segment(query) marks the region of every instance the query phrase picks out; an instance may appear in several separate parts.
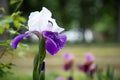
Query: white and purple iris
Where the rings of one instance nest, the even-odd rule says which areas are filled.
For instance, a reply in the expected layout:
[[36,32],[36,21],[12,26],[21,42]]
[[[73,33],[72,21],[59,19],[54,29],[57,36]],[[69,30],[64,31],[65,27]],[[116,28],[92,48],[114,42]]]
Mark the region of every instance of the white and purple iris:
[[61,32],[65,29],[59,27],[56,22],[55,19],[51,18],[52,15],[51,12],[46,8],[44,6],[40,12],[36,11],[31,13],[29,17],[28,24],[29,29],[26,33],[19,35],[13,39],[12,43],[11,41],[11,46],[15,49],[16,49],[19,42],[26,37],[31,36],[32,33],[36,34],[40,39],[41,37],[46,39],[46,50],[52,55],[54,55],[65,45],[66,41],[66,36],[62,34],[59,33]]

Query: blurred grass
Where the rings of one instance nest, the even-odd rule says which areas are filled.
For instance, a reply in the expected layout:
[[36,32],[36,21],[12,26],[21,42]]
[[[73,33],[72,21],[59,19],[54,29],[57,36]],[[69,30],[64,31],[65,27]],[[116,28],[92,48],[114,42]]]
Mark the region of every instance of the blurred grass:
[[0,80],[32,80],[32,75],[30,75],[26,73],[27,74],[23,73],[15,73],[17,74],[13,73],[15,74],[9,74],[4,76],[0,78]]
[[[86,52],[90,52],[94,54],[95,56],[95,64],[96,62],[103,71],[105,69],[107,64],[108,64],[115,69],[116,74],[114,75],[119,76],[120,76],[120,48],[119,44],[101,44],[97,45],[85,44],[78,44],[74,45],[72,44],[68,44],[70,45],[66,45],[63,49],[59,51],[59,53],[54,56],[50,56],[48,53],[45,60],[46,62],[46,80],[55,80],[56,77],[60,76],[67,77],[69,74],[69,72],[64,72],[62,68],[62,66],[64,63],[64,62],[61,55],[63,54],[61,53],[68,52],[73,53],[73,54],[75,57],[75,65],[74,63],[75,75],[74,73],[75,80],[79,80],[79,79],[83,80],[87,80],[86,79],[85,75],[77,70],[77,65],[84,62],[84,55]],[[14,74],[10,75],[6,75],[5,77],[0,78],[0,80],[32,80],[32,67],[33,61],[32,63],[35,54],[37,53],[38,49],[37,44],[33,45],[34,44],[30,44],[29,47],[23,48],[19,47],[18,49],[13,52],[14,56],[10,57],[11,56],[4,56],[1,61],[5,62],[12,61],[17,66],[14,66],[12,70]]]

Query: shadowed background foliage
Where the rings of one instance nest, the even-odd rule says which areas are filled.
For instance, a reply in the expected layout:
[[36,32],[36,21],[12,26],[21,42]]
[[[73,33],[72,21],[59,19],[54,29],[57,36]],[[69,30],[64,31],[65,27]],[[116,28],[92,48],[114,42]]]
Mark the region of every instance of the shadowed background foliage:
[[[53,17],[56,19],[60,26],[64,27],[67,30],[74,28],[76,28],[84,34],[85,30],[87,29],[91,29],[93,31],[98,33],[103,36],[105,42],[106,41],[120,41],[120,37],[119,33],[120,31],[119,18],[120,14],[119,13],[120,11],[119,2],[120,4],[119,0],[107,0],[109,1],[101,0],[54,0],[56,1],[50,0],[32,0],[26,1],[28,0],[23,0],[23,2],[20,7],[19,9],[22,13],[22,14],[28,18],[29,13],[38,10],[36,11],[40,11],[43,5],[49,9],[53,12]],[[9,10],[9,13],[13,12],[15,10],[15,6],[17,5],[12,5]],[[83,40],[84,42],[84,39]]]

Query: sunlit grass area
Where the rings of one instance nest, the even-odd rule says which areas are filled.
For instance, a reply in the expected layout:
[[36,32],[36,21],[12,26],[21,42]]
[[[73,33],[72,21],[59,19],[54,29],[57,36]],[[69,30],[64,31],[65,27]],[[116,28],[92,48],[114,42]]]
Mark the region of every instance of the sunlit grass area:
[[[46,61],[46,80],[54,80],[59,76],[61,76],[67,78],[69,76],[69,72],[65,72],[63,69],[63,67],[64,61],[62,57],[62,53],[67,52],[72,53],[75,57],[74,70],[74,74],[75,80],[87,80],[86,75],[78,71],[77,66],[79,63],[83,63],[85,59],[84,58],[84,54],[88,52],[93,53],[95,57],[95,63],[98,64],[99,68],[103,69],[102,70],[106,69],[106,66],[109,64],[115,71],[115,75],[119,77],[120,71],[120,46],[118,45],[89,45],[91,44],[84,45],[78,44],[76,45],[66,45],[59,53],[54,56],[47,54],[45,61]],[[36,43],[36,45],[30,44],[29,47],[20,48],[22,47],[20,47],[12,53],[17,55],[10,56],[12,55],[3,56],[2,61],[7,62],[8,62],[12,61],[15,65],[11,71],[13,72],[13,74],[9,74],[0,78],[0,80],[32,80],[32,74],[33,60],[34,56],[37,52],[38,48]]]

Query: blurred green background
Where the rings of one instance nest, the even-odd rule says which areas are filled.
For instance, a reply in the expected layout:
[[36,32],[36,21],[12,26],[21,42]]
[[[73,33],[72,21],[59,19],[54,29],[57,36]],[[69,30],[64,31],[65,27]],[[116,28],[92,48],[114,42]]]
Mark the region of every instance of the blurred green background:
[[[83,63],[84,61],[84,55],[86,52],[90,52],[94,54],[95,56],[95,63],[99,65],[100,69],[105,70],[107,65],[109,64],[115,70],[115,74],[116,80],[120,80],[120,25],[120,1],[118,0],[0,0],[0,62],[6,64],[10,62],[14,63],[11,70],[8,69],[10,68],[4,68],[0,66],[1,76],[2,74],[4,75],[0,77],[0,80],[32,80],[32,75],[33,59],[38,50],[37,40],[34,36],[27,38],[29,39],[22,40],[23,44],[20,44],[18,49],[16,50],[12,50],[9,44],[10,44],[11,40],[17,35],[26,31],[27,31],[27,23],[28,17],[31,12],[37,11],[41,11],[41,10],[43,6],[49,9],[52,13],[52,17],[55,19],[59,26],[65,28],[65,31],[62,33],[67,35],[68,40],[66,45],[58,54],[54,56],[49,56],[51,55],[47,54],[46,61],[46,80],[54,80],[59,76],[68,77],[69,73],[64,71],[63,68],[64,61],[62,59],[62,53],[67,52],[68,52],[72,53],[75,57],[75,62],[74,66],[75,74],[74,73],[75,80],[87,80],[86,75],[82,73],[77,70],[77,64],[79,63]],[[95,80],[97,80],[96,77]]]

